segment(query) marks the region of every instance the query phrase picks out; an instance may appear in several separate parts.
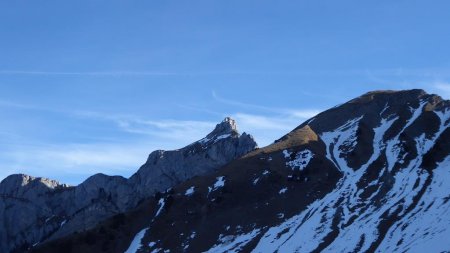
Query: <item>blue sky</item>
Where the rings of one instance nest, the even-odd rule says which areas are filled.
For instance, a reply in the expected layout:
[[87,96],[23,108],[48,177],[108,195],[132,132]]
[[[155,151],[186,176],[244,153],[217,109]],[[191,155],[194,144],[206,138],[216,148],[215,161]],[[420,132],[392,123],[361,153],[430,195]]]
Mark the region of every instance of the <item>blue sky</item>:
[[148,154],[154,149],[172,149],[184,146],[204,136],[227,115],[235,118],[241,131],[252,133],[261,147],[268,144],[318,112],[348,100],[370,90],[422,88],[431,93],[437,93],[446,98],[450,98],[450,21],[448,1],[169,1],[0,1],[0,179],[12,173],[22,173],[53,178],[75,185],[90,175],[99,172],[129,176],[145,161]]

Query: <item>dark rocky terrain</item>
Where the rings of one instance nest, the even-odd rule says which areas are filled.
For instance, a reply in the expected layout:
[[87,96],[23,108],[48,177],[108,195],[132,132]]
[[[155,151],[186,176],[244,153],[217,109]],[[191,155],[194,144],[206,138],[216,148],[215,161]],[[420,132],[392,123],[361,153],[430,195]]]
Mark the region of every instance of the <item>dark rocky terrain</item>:
[[[250,152],[236,159],[231,159],[219,167],[200,176],[181,178],[170,189],[143,200],[131,210],[109,217],[90,229],[73,231],[70,235],[49,240],[30,248],[31,252],[290,252],[449,252],[450,245],[447,241],[450,235],[450,101],[428,94],[421,90],[377,91],[368,93],[317,115],[270,145]],[[142,173],[135,182],[147,186],[155,184]]]

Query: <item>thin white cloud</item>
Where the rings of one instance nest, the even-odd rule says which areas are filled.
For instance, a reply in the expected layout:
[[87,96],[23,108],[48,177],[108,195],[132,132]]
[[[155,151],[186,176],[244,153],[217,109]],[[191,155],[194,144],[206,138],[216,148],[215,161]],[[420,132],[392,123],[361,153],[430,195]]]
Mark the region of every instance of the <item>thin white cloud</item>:
[[[75,143],[69,144],[47,145],[21,145],[9,147],[7,150],[2,150],[2,168],[0,175],[1,179],[11,173],[23,173],[38,177],[52,177],[52,175],[78,175],[85,178],[96,173],[102,173],[110,175],[121,175],[127,177],[137,171],[140,166],[144,163],[151,152],[158,149],[170,150],[184,146],[190,143],[183,143],[173,140],[164,140],[160,139],[150,140],[146,139],[139,142],[117,143],[95,143],[81,144]],[[75,183],[73,182],[63,182],[66,183]]]
[[286,115],[273,115],[271,116],[240,113],[233,114],[233,116],[236,120],[238,124],[240,130],[252,134],[257,142],[261,147],[268,145],[272,143],[298,126],[308,119],[316,115],[316,111],[311,111],[292,111],[292,114]]
[[121,130],[130,133],[149,135],[159,138],[177,140],[180,142],[194,141],[202,138],[214,128],[215,123],[206,121],[194,121],[172,120],[159,120],[125,119],[118,119],[116,122]]
[[13,103],[3,101],[0,105],[11,106],[28,110],[39,110],[60,113],[84,120],[103,121],[110,122],[110,125],[125,133],[140,135],[139,140],[134,139],[122,144],[123,138],[117,141],[85,143],[69,143],[53,145],[42,145],[38,143],[26,146],[7,145],[8,150],[2,150],[2,155],[9,158],[1,163],[2,172],[14,173],[23,172],[38,176],[65,175],[90,175],[100,172],[112,175],[118,174],[128,176],[135,172],[145,160],[149,153],[157,149],[171,150],[183,147],[206,136],[223,117],[230,116],[236,119],[240,132],[246,132],[252,134],[260,146],[268,145],[306,120],[316,114],[319,110],[307,109],[309,110],[270,108],[223,99],[220,102],[233,103],[240,108],[244,107],[259,111],[259,114],[238,112],[225,115],[221,113],[214,113],[221,116],[215,121],[203,121],[164,119],[157,120],[131,115],[120,115],[112,113],[102,113],[90,111],[67,111]]
[[293,110],[289,111],[288,115],[292,117],[290,118],[307,119],[311,118],[315,116],[319,113],[321,112],[321,110],[313,109],[308,109],[304,110]]
[[[240,128],[248,129],[249,132],[252,132],[252,130],[279,130],[283,131],[291,129],[291,126],[294,120],[285,118],[276,117],[272,117],[242,113],[237,113],[232,116],[238,121]],[[298,121],[294,121],[297,123],[298,125]]]
[[218,102],[239,107],[253,109],[261,110],[266,111],[272,111],[270,112],[278,111],[276,110],[278,109],[274,108],[246,103],[230,99],[224,98],[220,96],[214,91],[212,91],[212,97]]
[[437,92],[439,95],[446,99],[450,99],[450,83],[446,82],[436,82],[433,87]]
[[318,109],[302,109],[288,108],[270,107],[246,103],[230,99],[224,98],[220,96],[214,91],[212,91],[212,95],[215,100],[222,103],[232,105],[244,109],[255,109],[263,112],[268,113],[276,114],[285,116],[303,118],[309,118],[315,115],[322,110]]
[[[318,114],[322,110],[318,109],[301,109],[285,108],[269,107],[247,103],[221,97],[214,91],[212,91],[212,95],[215,100],[219,102],[237,107],[239,112],[231,114],[236,120],[240,130],[252,134],[260,147],[266,146],[295,128],[302,123]],[[249,109],[253,111],[258,111],[260,114],[241,112],[242,109],[248,111]]]
[[47,71],[38,71],[16,70],[0,70],[0,75],[36,75],[59,76],[164,76],[185,75],[189,75],[187,74],[171,72],[163,72],[141,71],[104,71],[106,72],[98,71],[76,72],[69,72]]
[[112,122],[122,131],[130,133],[146,135],[150,135],[154,137],[178,140],[180,144],[192,140],[195,138],[202,138],[215,127],[216,122],[202,121],[178,120],[166,119],[154,120],[150,120],[134,115],[125,115],[110,113],[103,113],[92,111],[70,110],[64,110],[44,107],[27,104],[15,103],[4,100],[0,100],[0,106],[11,107],[29,110],[35,110],[47,112],[58,113],[84,119],[106,121]]
[[[1,165],[0,179],[12,173],[26,173],[35,176],[69,175],[90,175],[101,172],[107,174],[128,176],[135,172],[145,160],[149,153],[157,149],[171,150],[183,147],[206,136],[214,127],[216,123],[205,121],[161,120],[148,120],[132,115],[120,115],[101,113],[89,111],[61,111],[56,112],[66,115],[72,116],[81,120],[98,121],[105,121],[110,122],[110,128],[115,127],[124,133],[141,135],[126,142],[126,137],[117,137],[108,142],[67,143],[51,145],[27,139],[16,140],[21,137],[9,132],[0,132],[0,136],[7,137],[9,143],[1,147]],[[3,103],[4,106],[11,106],[28,110],[39,110],[53,112],[56,110],[27,105]],[[4,137],[3,142],[7,141]],[[93,139],[102,139],[101,137]]]

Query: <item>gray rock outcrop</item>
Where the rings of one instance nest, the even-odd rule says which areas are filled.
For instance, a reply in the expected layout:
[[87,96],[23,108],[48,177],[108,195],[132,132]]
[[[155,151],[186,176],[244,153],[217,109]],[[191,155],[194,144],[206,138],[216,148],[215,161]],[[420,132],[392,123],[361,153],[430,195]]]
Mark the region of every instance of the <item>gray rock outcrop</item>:
[[225,120],[218,124],[213,131],[204,138],[181,149],[172,151],[157,150],[151,153],[148,158],[146,163],[130,178],[130,182],[134,185],[139,185],[138,191],[141,197],[145,197],[149,193],[153,194],[156,191],[162,191],[172,186],[191,178],[196,175],[201,175],[212,171],[211,169],[220,167],[228,162],[249,152],[256,148],[256,144],[252,137],[244,132],[241,136],[237,130],[235,121],[230,118],[225,118]]

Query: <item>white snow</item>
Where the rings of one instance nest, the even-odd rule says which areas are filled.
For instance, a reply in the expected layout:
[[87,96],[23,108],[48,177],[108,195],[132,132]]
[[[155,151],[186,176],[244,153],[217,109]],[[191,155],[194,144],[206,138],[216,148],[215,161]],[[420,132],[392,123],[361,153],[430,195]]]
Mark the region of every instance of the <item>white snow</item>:
[[287,189],[287,187],[282,188],[279,192],[279,194],[283,194],[286,193]]
[[[446,252],[450,250],[450,246],[447,242],[450,237],[450,202],[445,198],[449,198],[448,191],[450,188],[450,157],[447,157],[433,172],[433,179],[430,186],[427,189],[425,193],[421,198],[421,202],[416,207],[389,229],[385,238],[377,249],[377,252]],[[400,242],[400,245],[396,245]]]
[[350,152],[356,143],[356,132],[358,128],[358,124],[363,116],[362,116],[351,120],[350,120],[342,126],[336,129],[335,131],[322,133],[323,134],[319,137],[327,144],[326,149],[327,153],[326,157],[332,162],[333,162],[338,169],[342,172],[348,174],[354,171],[350,168],[349,168],[346,161],[340,157],[342,148],[346,148],[347,152]]
[[219,236],[218,243],[213,246],[212,248],[207,251],[207,253],[224,253],[222,252],[233,253],[240,252],[245,245],[246,245],[256,237],[260,231],[259,229],[255,229],[250,232],[245,234],[233,235],[222,235],[222,234]]
[[164,207],[165,203],[164,198],[160,198],[162,199],[159,199],[158,203],[159,207],[155,215],[156,218],[159,214],[160,214]]
[[213,187],[208,187],[208,195],[211,192],[216,190],[224,186],[225,185],[225,181],[224,176],[221,176],[216,178],[217,181],[214,183]]
[[269,172],[268,170],[264,170],[262,174],[262,175],[266,175],[270,173]]
[[215,143],[223,139],[225,139],[231,136],[231,133],[227,133],[229,134],[225,134],[217,136],[216,136],[209,138],[206,137],[198,141],[202,145],[207,143],[213,141],[213,143]]
[[224,186],[225,183],[224,176],[220,176],[222,177],[218,177],[216,178],[217,180],[214,185],[215,190],[216,189]]
[[60,227],[64,226],[67,221],[68,220],[65,220],[60,223]]
[[288,150],[283,150],[283,154],[286,159],[289,158],[290,158],[291,152],[287,151]]
[[123,253],[136,253],[142,246],[141,242],[143,237],[148,229],[147,227],[136,234],[130,245],[126,251]]
[[199,143],[204,144],[210,141],[212,139],[210,139],[206,137],[198,141]]
[[388,103],[387,101],[383,109],[380,113],[380,114],[378,115],[383,116],[383,113],[389,108]]
[[412,114],[411,118],[409,119],[403,128],[398,134],[398,135],[391,140],[387,142],[386,155],[388,163],[388,170],[391,171],[396,163],[399,162],[403,162],[404,157],[400,158],[399,156],[401,151],[401,147],[399,137],[421,114],[424,106],[425,106],[427,102],[421,102],[418,108],[416,109],[409,107]]
[[286,162],[286,166],[292,167],[290,168],[293,170],[294,170],[298,168],[301,171],[308,166],[308,165],[310,161],[313,157],[314,156],[312,152],[310,150],[306,149],[297,153],[294,160]]
[[55,218],[55,215],[51,215],[53,216],[47,218],[45,221],[45,223],[46,223],[52,219],[54,216]]
[[229,134],[225,134],[217,136],[214,140],[214,144],[215,143],[220,140],[223,139],[227,138],[231,136],[230,132]]
[[196,187],[192,186],[186,190],[185,195],[186,196],[191,196],[194,192],[195,191],[194,188]]
[[259,179],[260,178],[257,178],[253,180],[253,185],[256,185],[258,183]]
[[[335,164],[338,169],[344,173],[342,178],[332,192],[310,204],[305,210],[276,226],[269,228],[261,238],[253,252],[310,252],[317,248],[323,240],[334,228],[332,224],[334,217],[339,214],[342,218],[337,225],[339,232],[337,236],[322,252],[365,252],[379,237],[378,226],[386,214],[399,209],[399,218],[390,228],[378,248],[376,252],[437,252],[448,251],[450,247],[446,243],[450,237],[450,203],[448,189],[450,189],[450,160],[448,156],[431,175],[420,167],[423,155],[431,148],[431,144],[449,127],[449,112],[434,112],[441,118],[441,125],[436,133],[428,140],[423,134],[416,139],[418,157],[409,162],[407,167],[393,174],[392,186],[385,185],[387,192],[379,204],[375,204],[374,199],[379,193],[384,181],[375,180],[366,183],[377,188],[369,197],[359,198],[363,191],[356,186],[368,168],[381,156],[394,154],[394,158],[388,161],[392,162],[399,158],[395,156],[397,147],[388,141],[384,144],[383,139],[386,132],[399,117],[390,117],[382,119],[378,127],[374,129],[373,153],[367,162],[355,171],[348,167],[347,161],[340,155],[353,147],[355,134],[361,117],[349,121],[334,131],[323,133],[320,138],[325,142],[327,150],[327,158]],[[421,104],[414,112],[402,131],[414,122],[419,116],[425,103]],[[414,200],[419,196],[419,192],[424,189],[428,177],[433,177],[431,185],[426,188],[425,193],[419,200],[419,204],[413,207]],[[379,172],[379,178],[385,173],[391,173],[392,163],[388,163]]]

